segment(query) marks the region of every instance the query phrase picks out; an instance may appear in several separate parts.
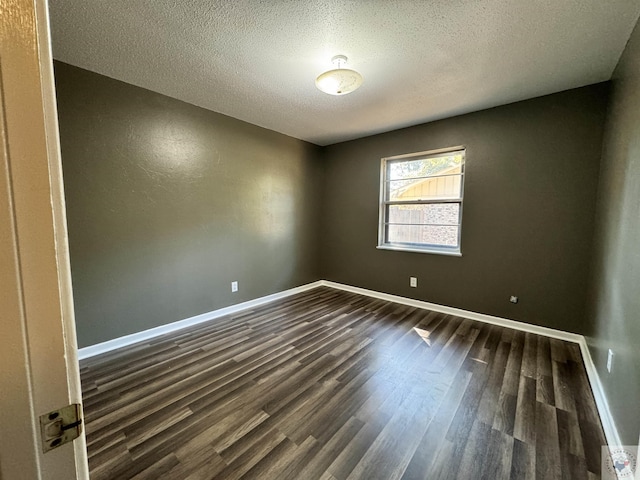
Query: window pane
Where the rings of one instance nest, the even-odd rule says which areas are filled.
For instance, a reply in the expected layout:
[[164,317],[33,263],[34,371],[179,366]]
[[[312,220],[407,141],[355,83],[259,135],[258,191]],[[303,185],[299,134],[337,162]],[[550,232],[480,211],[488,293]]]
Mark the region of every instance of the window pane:
[[458,247],[458,226],[440,226],[418,225],[388,225],[388,243],[424,244],[437,246]]
[[425,199],[444,199],[461,198],[462,175],[446,176],[425,178],[410,180],[397,180],[389,182],[388,200],[394,201],[403,200],[407,201]]
[[444,203],[440,204],[408,205],[392,205],[388,207],[388,223],[422,225],[459,225],[459,220],[460,204],[456,203]]
[[387,165],[389,170],[388,175],[388,180],[397,180],[439,175],[462,173],[463,152],[453,152],[442,156],[423,159],[389,161]]

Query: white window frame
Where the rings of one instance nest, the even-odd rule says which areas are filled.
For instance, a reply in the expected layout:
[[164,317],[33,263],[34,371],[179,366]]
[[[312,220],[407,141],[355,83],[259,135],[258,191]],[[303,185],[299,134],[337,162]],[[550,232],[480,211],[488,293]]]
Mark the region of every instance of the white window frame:
[[[462,256],[461,247],[462,216],[463,208],[464,186],[466,155],[466,148],[461,146],[447,148],[381,158],[381,170],[379,214],[378,250],[379,249],[457,256]],[[387,187],[388,181],[388,163],[437,157],[454,152],[462,152],[463,158],[460,176],[461,180],[460,197],[451,199],[428,199],[395,201],[390,201],[387,197],[389,191]],[[460,204],[458,226],[458,241],[456,247],[449,247],[441,245],[423,244],[391,243],[387,241],[387,219],[388,205],[407,205],[438,204],[440,203],[456,203]],[[427,176],[435,179],[439,175]]]

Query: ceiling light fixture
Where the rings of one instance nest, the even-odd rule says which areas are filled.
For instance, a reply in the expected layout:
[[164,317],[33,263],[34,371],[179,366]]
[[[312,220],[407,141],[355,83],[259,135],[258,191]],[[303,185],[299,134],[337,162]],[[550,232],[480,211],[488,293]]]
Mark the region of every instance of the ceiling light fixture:
[[347,63],[347,57],[343,55],[337,55],[332,58],[332,62],[337,68],[325,72],[318,76],[315,83],[318,89],[330,95],[344,95],[353,92],[362,85],[363,81],[362,75],[356,71],[349,69],[342,68],[342,65]]

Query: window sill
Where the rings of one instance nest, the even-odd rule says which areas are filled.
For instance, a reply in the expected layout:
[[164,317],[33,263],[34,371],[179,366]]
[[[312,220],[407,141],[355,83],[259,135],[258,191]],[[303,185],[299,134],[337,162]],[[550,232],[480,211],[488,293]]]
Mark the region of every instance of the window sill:
[[432,248],[425,248],[405,246],[393,245],[379,245],[375,248],[383,250],[402,251],[406,252],[421,253],[442,255],[451,256],[461,257],[462,255],[459,250],[455,250]]

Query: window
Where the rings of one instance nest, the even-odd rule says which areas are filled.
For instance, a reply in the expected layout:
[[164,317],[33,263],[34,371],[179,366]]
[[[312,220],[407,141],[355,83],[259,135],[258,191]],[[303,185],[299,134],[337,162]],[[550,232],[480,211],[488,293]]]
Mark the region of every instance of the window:
[[455,255],[461,255],[460,242],[463,194],[465,152],[464,148],[451,149],[396,156],[382,159],[381,174],[380,220],[378,248]]

